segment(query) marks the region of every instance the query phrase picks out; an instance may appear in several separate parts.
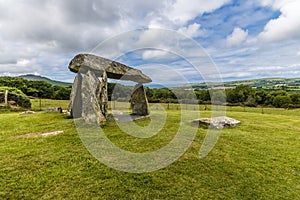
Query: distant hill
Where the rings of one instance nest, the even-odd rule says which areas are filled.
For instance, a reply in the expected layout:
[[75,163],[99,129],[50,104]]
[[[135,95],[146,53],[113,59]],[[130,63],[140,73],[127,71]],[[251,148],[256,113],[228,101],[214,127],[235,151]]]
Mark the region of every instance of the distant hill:
[[179,87],[183,88],[204,89],[213,88],[221,86],[223,86],[226,88],[230,88],[235,87],[239,85],[245,85],[250,86],[254,88],[273,89],[296,90],[294,91],[300,91],[300,78],[263,78],[259,79],[243,80],[230,81],[222,83],[205,83],[189,84],[182,86]]
[[45,81],[53,85],[60,86],[66,86],[64,87],[72,86],[72,83],[63,82],[50,79],[46,77],[41,76],[32,74],[28,74],[26,75],[22,75],[17,77],[28,79],[27,80]]
[[243,85],[247,85],[255,88],[272,89],[276,89],[295,90],[300,90],[300,78],[263,78],[261,79],[257,79],[241,81],[233,81],[224,83],[224,86],[228,86],[228,87],[232,86]]

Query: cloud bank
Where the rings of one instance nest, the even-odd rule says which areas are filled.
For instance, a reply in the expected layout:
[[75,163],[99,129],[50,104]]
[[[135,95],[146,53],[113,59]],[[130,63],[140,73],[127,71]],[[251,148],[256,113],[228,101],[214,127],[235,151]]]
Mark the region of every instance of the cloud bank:
[[[278,76],[294,77],[299,75],[297,68],[300,64],[299,52],[300,48],[300,11],[300,0],[251,0],[247,1],[237,0],[155,0],[151,1],[130,0],[116,0],[112,1],[98,0],[88,0],[84,1],[74,0],[47,0],[43,1],[35,0],[22,1],[18,0],[5,1],[0,0],[0,74],[12,74],[37,73],[61,80],[72,81],[74,75],[67,70],[68,61],[77,53],[89,52],[100,43],[111,37],[134,29],[161,28],[170,29],[193,39],[205,48],[226,78],[231,79],[237,79]],[[160,61],[165,65],[182,67],[183,72],[189,68],[175,60],[173,55],[167,52],[148,49],[140,53],[137,59],[124,61],[136,66],[150,60]],[[138,41],[124,41],[123,45],[133,42],[155,45],[159,48],[164,48],[160,40],[169,40],[170,45],[174,45],[169,37],[159,38],[152,32],[147,35],[142,35]],[[118,47],[108,47],[107,51],[114,52]],[[193,53],[193,48],[188,50]]]

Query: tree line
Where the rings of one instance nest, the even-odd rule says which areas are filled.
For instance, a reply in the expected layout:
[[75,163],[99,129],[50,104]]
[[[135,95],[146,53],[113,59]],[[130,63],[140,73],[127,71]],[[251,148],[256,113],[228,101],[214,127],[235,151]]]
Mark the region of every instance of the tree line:
[[158,89],[152,89],[146,88],[146,90],[149,102],[161,102],[180,103],[178,102],[187,103],[195,103],[195,99],[197,104],[211,104],[211,96],[213,96],[214,103],[218,103],[226,102],[227,105],[232,106],[247,106],[251,107],[262,106],[267,106],[281,108],[300,108],[300,92],[296,92],[281,90],[273,90],[256,89],[249,86],[244,85],[240,85],[233,88],[225,90],[225,93],[220,90],[202,90],[196,89],[192,91],[180,89],[174,89],[170,90],[166,88]]
[[23,107],[24,108],[29,108],[31,107],[31,103],[29,98],[21,91],[18,89],[14,87],[0,86],[0,103],[4,104],[5,102],[4,107],[9,107],[10,105]]
[[0,86],[14,87],[20,90],[26,95],[31,97],[40,98],[54,99],[61,100],[66,100],[70,98],[71,87],[58,86],[54,85],[51,84],[45,81],[32,80],[28,80],[23,78],[13,77],[0,77]]
[[261,89],[255,89],[249,86],[240,85],[240,86],[235,87],[234,89],[226,90],[227,102],[231,105],[242,105],[255,107],[256,106],[270,106],[280,108],[291,108],[295,107],[299,108],[300,106],[300,93],[298,92],[290,92],[283,90],[273,90],[273,91]]
[[[211,104],[211,96],[213,96],[213,102],[227,102],[226,105],[237,106],[268,106],[282,108],[300,107],[300,92],[293,92],[282,90],[271,90],[257,89],[244,85],[239,85],[234,88],[226,89],[225,93],[219,90],[209,89],[211,90],[201,90],[197,89],[191,90],[187,90],[180,88],[145,88],[147,97],[150,103],[179,103],[202,104]],[[44,81],[33,81],[22,78],[8,77],[0,77],[0,86],[14,87],[20,90],[26,95],[31,97],[64,100],[69,100],[72,87],[56,86],[52,85]],[[133,86],[126,86],[114,83],[108,83],[108,96],[109,100],[128,101],[133,90]]]

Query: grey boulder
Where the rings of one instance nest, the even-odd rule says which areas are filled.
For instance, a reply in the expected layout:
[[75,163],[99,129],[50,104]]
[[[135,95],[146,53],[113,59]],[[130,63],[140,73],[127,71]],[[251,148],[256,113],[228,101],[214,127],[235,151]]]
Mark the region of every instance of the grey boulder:
[[234,127],[238,126],[241,122],[235,119],[224,116],[218,116],[220,117],[206,118],[201,118],[193,120],[192,123],[201,126],[203,126],[215,129],[221,129],[229,127]]

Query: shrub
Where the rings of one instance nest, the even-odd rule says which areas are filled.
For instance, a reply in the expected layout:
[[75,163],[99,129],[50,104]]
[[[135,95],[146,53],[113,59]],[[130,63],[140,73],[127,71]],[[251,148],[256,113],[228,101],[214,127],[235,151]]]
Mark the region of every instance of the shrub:
[[16,102],[17,105],[22,107],[25,108],[31,108],[31,103],[29,98],[20,90],[16,88],[12,87],[0,87],[0,102],[4,102],[4,94],[7,89],[8,93],[8,101],[12,101]]
[[278,108],[287,108],[291,103],[291,98],[288,96],[279,95],[275,97],[274,96],[273,102],[273,106],[277,107]]

